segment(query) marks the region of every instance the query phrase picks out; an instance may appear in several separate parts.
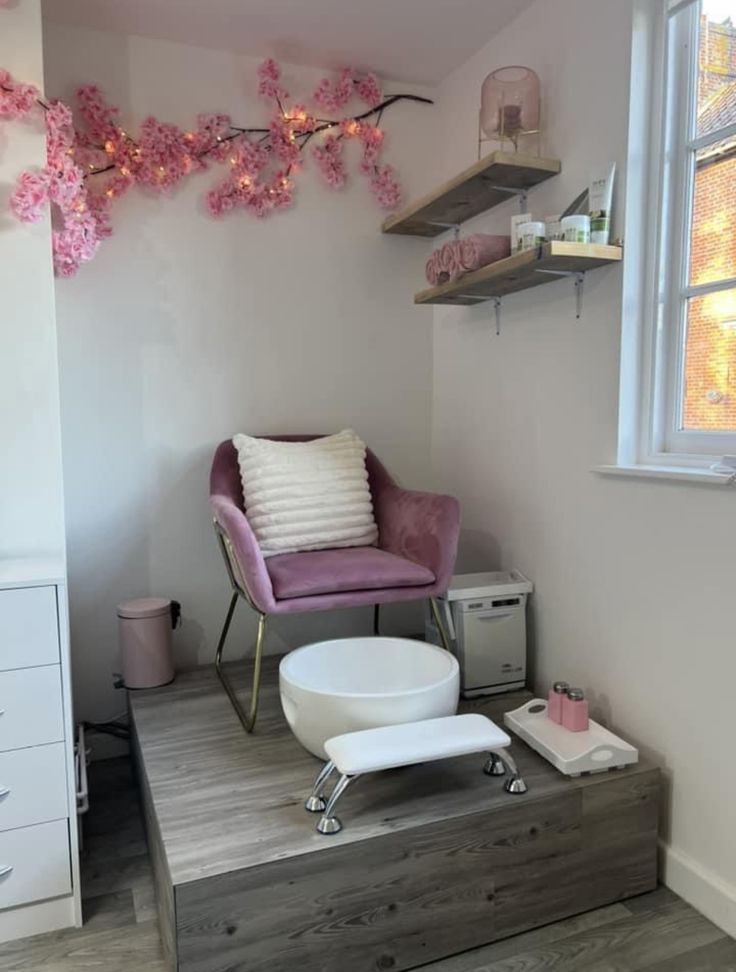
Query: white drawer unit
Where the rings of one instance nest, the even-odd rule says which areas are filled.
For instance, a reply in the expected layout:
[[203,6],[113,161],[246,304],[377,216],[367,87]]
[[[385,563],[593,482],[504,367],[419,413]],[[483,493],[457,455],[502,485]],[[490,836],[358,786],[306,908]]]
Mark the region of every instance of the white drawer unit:
[[0,943],[81,924],[76,795],[75,740],[72,710],[71,670],[65,566],[62,560],[28,558],[0,560]]
[[65,737],[62,698],[61,674],[59,665],[31,668],[0,673],[0,752],[62,741]]
[[56,593],[56,588],[51,586],[0,590],[0,671],[43,665],[59,663],[59,644]]
[[32,748],[0,753],[0,832],[65,818],[69,815],[67,791],[67,772],[64,743],[57,743]]
[[71,890],[70,850],[69,843],[69,822],[65,819],[0,833],[0,909],[7,908],[68,894]]

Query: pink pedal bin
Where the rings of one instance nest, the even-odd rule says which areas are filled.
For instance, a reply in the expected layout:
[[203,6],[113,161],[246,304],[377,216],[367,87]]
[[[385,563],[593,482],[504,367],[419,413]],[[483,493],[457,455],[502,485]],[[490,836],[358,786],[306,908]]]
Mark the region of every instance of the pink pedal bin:
[[138,689],[158,687],[172,682],[175,676],[173,656],[172,631],[178,623],[181,608],[179,603],[165,598],[148,597],[130,600],[120,604],[117,609],[124,684],[125,689]]

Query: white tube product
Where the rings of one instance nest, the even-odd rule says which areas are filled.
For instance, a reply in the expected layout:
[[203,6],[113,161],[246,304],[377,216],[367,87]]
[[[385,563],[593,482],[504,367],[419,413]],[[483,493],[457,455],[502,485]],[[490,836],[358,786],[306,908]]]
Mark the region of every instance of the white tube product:
[[616,168],[616,164],[612,163],[606,175],[602,176],[596,174],[591,180],[589,188],[589,204],[591,223],[591,243],[608,245],[610,237],[613,188]]

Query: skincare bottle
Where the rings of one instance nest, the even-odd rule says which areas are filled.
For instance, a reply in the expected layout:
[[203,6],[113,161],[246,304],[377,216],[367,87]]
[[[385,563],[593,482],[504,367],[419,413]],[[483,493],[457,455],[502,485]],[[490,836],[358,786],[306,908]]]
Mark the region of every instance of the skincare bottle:
[[562,700],[562,725],[567,729],[574,732],[586,731],[589,727],[588,703],[585,699],[583,690],[578,688],[569,688]]
[[562,707],[563,701],[569,688],[569,683],[562,681],[556,681],[553,685],[549,692],[547,710],[547,715],[554,723],[561,724],[562,720]]

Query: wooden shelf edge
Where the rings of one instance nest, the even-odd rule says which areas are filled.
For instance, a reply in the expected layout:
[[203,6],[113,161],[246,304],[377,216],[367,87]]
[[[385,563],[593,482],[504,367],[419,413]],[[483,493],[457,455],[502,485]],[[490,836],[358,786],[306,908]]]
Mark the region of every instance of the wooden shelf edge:
[[[485,156],[439,187],[410,204],[399,212],[386,218],[381,225],[382,232],[424,236],[438,235],[445,230],[441,227],[430,227],[429,218],[422,220],[422,211],[436,207],[445,200],[448,206],[458,206],[457,197],[465,187],[473,187],[474,202],[469,201],[461,204],[467,207],[468,214],[457,218],[454,222],[460,222],[493,207],[510,197],[502,193],[498,199],[492,199],[486,206],[483,201],[484,177],[489,170],[496,168],[497,172],[493,182],[511,189],[528,189],[560,173],[562,165],[560,160],[499,151],[495,151]],[[484,188],[493,196],[493,186]],[[417,229],[417,225],[423,225],[422,231]]]
[[[586,272],[601,266],[622,261],[623,249],[616,245],[582,244],[554,240],[538,248],[517,253],[465,275],[457,281],[426,289],[415,294],[414,304],[454,304],[471,306],[476,303],[522,291],[558,279],[553,272],[566,273]],[[551,271],[549,277],[538,271]]]

